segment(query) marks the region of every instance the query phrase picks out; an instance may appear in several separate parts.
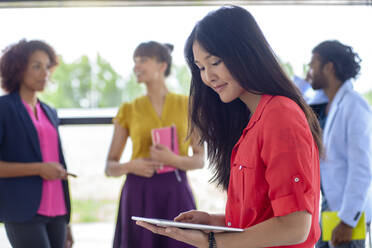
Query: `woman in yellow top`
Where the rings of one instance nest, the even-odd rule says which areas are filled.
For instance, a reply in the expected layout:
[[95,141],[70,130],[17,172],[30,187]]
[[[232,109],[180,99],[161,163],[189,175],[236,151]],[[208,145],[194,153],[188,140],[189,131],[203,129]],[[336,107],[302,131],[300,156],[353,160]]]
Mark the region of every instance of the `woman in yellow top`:
[[[131,216],[139,216],[155,218],[172,219],[177,216],[179,212],[195,209],[195,203],[187,179],[185,171],[203,167],[204,150],[195,136],[191,136],[190,142],[186,142],[188,118],[188,98],[185,96],[169,93],[165,83],[165,78],[170,74],[172,45],[151,41],[139,44],[134,53],[134,72],[139,82],[143,82],[147,88],[147,95],[138,98],[132,102],[123,104],[114,120],[115,129],[107,160],[105,172],[109,176],[119,177],[127,174],[121,195],[113,248],[127,248],[131,247],[142,248],[178,248],[193,247],[166,237],[152,235],[151,232],[138,226],[131,220]],[[165,146],[160,145],[152,146],[151,130],[156,128],[167,127],[175,124],[179,149],[179,155],[175,154]],[[133,145],[133,152],[130,162],[120,163],[121,156],[130,135]],[[173,165],[177,169],[166,173],[156,173],[164,165]],[[188,148],[191,144],[193,155],[188,157]]]

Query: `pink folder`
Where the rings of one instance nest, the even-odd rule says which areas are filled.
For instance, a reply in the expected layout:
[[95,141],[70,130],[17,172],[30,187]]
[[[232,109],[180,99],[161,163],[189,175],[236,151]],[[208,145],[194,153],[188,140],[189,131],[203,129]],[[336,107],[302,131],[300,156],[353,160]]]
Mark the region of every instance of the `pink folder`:
[[[162,128],[152,129],[151,132],[153,144],[161,144],[167,147],[176,154],[179,154],[179,150],[178,143],[176,128],[173,124],[172,126]],[[171,172],[175,170],[174,166],[168,165],[164,165],[163,167],[157,170],[157,173],[162,173]]]

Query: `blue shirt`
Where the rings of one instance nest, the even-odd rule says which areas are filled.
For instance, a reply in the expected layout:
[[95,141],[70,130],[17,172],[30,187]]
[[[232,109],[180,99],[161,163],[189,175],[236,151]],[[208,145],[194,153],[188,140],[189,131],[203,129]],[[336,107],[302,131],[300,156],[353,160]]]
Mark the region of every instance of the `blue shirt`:
[[297,86],[306,102],[310,105],[315,104],[320,104],[329,102],[328,98],[322,89],[316,90],[312,89],[310,83],[301,78],[297,76],[294,76],[293,79],[294,84]]
[[321,181],[324,195],[332,211],[337,211],[340,218],[348,225],[355,227],[363,210],[365,212],[367,221],[371,221],[372,199],[371,183],[372,177],[372,171],[371,167],[372,157],[372,126],[371,111],[368,103],[354,90],[351,82],[347,80],[340,88],[332,101],[325,125],[323,136],[323,142],[325,149],[325,156],[320,162]]

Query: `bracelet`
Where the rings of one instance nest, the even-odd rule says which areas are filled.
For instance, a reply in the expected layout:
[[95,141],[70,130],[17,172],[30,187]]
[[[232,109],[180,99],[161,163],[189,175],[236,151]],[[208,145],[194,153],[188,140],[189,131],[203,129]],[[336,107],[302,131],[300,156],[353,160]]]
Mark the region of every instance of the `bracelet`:
[[214,233],[212,232],[210,232],[208,236],[209,246],[209,248],[217,248],[216,239],[215,241]]

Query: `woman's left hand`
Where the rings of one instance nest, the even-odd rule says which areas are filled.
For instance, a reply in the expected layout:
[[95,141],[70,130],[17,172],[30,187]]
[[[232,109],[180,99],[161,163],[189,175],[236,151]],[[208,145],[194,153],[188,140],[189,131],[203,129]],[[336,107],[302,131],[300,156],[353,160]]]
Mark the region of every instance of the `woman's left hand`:
[[71,225],[67,225],[66,239],[65,244],[65,248],[71,248],[74,242],[70,226]]
[[174,164],[173,162],[176,155],[167,147],[163,145],[159,144],[155,145],[150,147],[150,157],[151,159],[161,163],[166,164],[172,165]]
[[197,230],[190,230],[182,229],[171,227],[161,227],[157,226],[141,221],[137,221],[136,224],[141,226],[157,234],[166,236],[171,238],[191,245],[200,248],[208,248],[209,243],[208,242],[208,235],[205,233],[201,231]]

